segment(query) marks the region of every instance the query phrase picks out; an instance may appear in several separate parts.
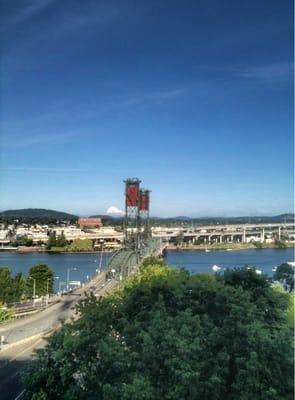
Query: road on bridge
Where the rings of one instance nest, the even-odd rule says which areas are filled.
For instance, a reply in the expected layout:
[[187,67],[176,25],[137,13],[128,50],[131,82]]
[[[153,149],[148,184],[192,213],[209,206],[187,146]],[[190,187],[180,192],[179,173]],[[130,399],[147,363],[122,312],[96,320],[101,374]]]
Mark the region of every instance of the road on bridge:
[[115,288],[120,283],[115,280],[110,280],[105,283],[105,273],[101,273],[97,277],[82,288],[77,290],[66,298],[60,302],[35,315],[28,317],[22,320],[14,321],[1,328],[0,335],[7,335],[10,345],[3,348],[0,352],[0,396],[1,400],[9,400],[20,399],[24,389],[21,380],[21,371],[32,359],[35,350],[46,346],[46,341],[44,334],[50,330],[53,331],[59,328],[61,319],[67,320],[75,315],[75,306],[82,297],[84,293],[91,291],[97,296],[104,296]]

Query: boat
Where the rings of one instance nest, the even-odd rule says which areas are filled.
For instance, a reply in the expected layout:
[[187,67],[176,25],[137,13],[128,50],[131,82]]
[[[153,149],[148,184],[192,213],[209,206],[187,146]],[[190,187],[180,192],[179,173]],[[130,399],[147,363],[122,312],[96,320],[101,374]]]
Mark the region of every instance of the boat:
[[234,249],[230,248],[227,248],[226,251],[232,251]]
[[219,266],[215,265],[214,264],[212,268],[214,272],[218,272],[221,268]]
[[272,270],[274,272],[278,271],[277,270],[277,267],[273,267]]
[[258,269],[256,269],[255,272],[259,275],[263,274],[262,273],[262,271]]
[[212,250],[209,250],[206,246],[205,251],[206,252],[210,252]]
[[290,261],[286,263],[293,267],[295,267],[295,262],[294,261]]

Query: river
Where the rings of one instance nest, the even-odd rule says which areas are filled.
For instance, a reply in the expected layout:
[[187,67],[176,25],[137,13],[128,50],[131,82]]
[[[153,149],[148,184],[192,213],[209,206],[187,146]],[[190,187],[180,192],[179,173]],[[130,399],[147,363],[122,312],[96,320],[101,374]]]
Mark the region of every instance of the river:
[[[168,251],[165,258],[168,264],[176,268],[185,267],[192,273],[207,272],[212,272],[212,266],[217,265],[222,268],[227,268],[240,267],[246,265],[255,266],[271,277],[273,275],[272,268],[279,265],[284,262],[294,261],[294,251],[291,247],[286,249],[251,249],[234,251],[226,251],[218,250],[209,252],[201,251]],[[5,252],[0,252],[0,267],[9,267],[13,273],[22,272],[25,277],[30,267],[39,263],[44,263],[52,268],[56,277],[55,282],[55,291],[63,288],[65,284],[68,268],[70,280],[84,282],[90,279],[95,275],[97,269],[105,266],[110,253],[104,253],[101,258],[101,253],[76,253],[60,254],[32,253],[20,254],[13,252]]]

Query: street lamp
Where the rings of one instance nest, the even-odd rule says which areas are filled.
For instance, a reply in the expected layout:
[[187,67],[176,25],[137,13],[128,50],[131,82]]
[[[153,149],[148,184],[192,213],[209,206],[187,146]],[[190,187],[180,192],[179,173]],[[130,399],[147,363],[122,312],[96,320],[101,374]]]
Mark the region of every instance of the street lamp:
[[[54,279],[59,280],[60,278],[61,277],[58,276],[54,277]],[[59,282],[59,293],[60,291],[60,280]]]
[[67,268],[67,284],[66,288],[67,286],[67,292],[69,289],[69,283],[70,271],[74,270],[78,270],[77,269],[76,267],[70,267],[72,268]]
[[30,276],[29,279],[33,279],[34,282],[33,287],[33,299],[35,299],[36,291],[36,279]]
[[47,278],[47,283],[46,281],[47,285],[47,290],[46,295],[47,293],[46,302],[46,307],[48,305],[49,291],[49,282],[51,278]]

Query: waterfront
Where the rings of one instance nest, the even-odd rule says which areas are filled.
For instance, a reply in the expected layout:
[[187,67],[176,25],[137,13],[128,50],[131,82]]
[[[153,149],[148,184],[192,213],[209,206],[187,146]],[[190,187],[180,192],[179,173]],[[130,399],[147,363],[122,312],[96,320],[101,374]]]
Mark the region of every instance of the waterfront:
[[212,266],[217,265],[222,268],[227,268],[242,267],[246,265],[256,266],[256,267],[269,276],[273,275],[272,267],[273,268],[285,262],[294,261],[294,248],[286,248],[284,249],[252,249],[233,251],[218,250],[209,252],[195,251],[168,251],[166,258],[167,263],[176,267],[186,267],[191,273],[212,272]]
[[[175,267],[185,267],[191,272],[195,273],[204,272],[212,272],[212,266],[216,264],[222,268],[226,268],[241,267],[245,265],[253,265],[271,277],[273,275],[272,268],[279,265],[284,262],[294,261],[294,251],[291,247],[284,249],[251,249],[235,251],[226,251],[220,250],[207,252],[203,251],[168,251],[165,258],[168,264]],[[0,252],[0,267],[9,267],[13,273],[21,272],[25,277],[30,267],[39,263],[43,263],[49,265],[54,271],[55,276],[60,277],[55,282],[55,290],[58,290],[59,284],[66,281],[66,276],[68,268],[70,268],[70,280],[76,280],[84,282],[93,277],[101,263],[102,269],[106,264],[107,260],[111,253],[103,253],[101,258],[101,253],[84,253],[58,254],[36,253],[20,254],[13,252]]]

